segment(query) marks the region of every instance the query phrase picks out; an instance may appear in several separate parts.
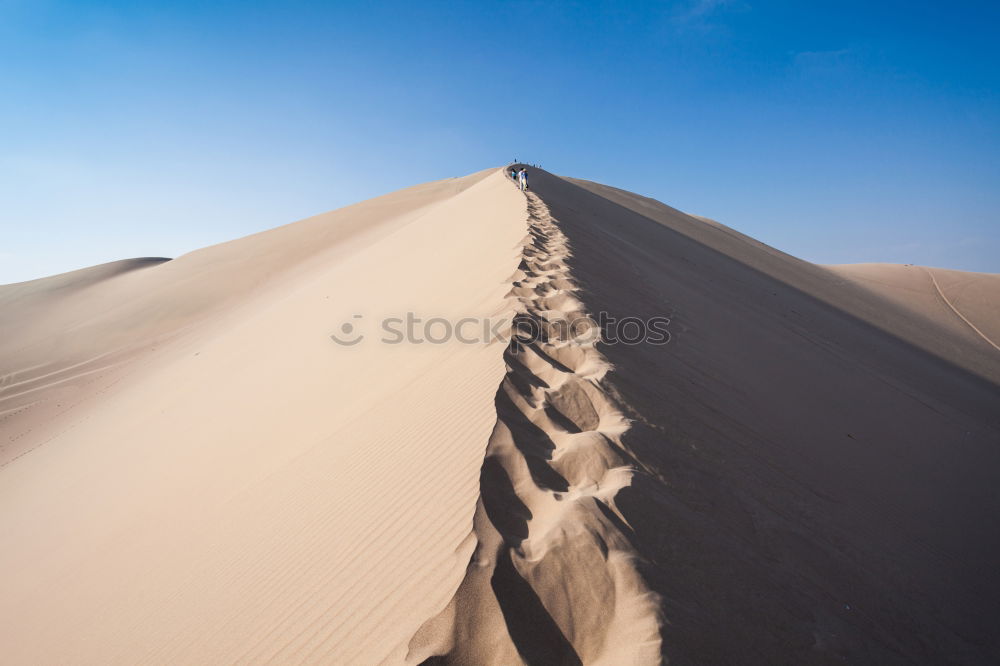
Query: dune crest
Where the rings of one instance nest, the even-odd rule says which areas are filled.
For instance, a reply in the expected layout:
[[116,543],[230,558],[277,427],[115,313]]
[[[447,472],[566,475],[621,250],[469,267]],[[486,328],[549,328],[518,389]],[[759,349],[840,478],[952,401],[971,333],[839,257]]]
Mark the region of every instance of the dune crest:
[[497,422],[485,451],[474,528],[478,543],[461,586],[443,613],[426,624],[411,642],[408,663],[505,664],[524,662],[531,664],[654,664],[660,661],[660,599],[646,586],[634,563],[638,555],[628,539],[630,529],[615,506],[615,496],[639,470],[620,441],[630,424],[601,383],[611,367],[596,347],[601,332],[579,299],[569,263],[571,248],[542,200],[528,192],[529,232],[510,295],[515,304],[514,326],[533,340],[530,344],[513,339],[504,355],[507,371],[496,397]]

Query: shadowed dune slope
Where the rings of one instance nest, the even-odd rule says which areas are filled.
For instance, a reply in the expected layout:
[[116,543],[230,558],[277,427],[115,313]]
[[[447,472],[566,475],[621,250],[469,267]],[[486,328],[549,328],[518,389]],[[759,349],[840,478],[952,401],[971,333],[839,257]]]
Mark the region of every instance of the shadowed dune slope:
[[[1000,469],[1000,355],[988,340],[996,331],[997,276],[921,269],[918,299],[893,286],[873,286],[860,268],[811,266],[711,221],[689,216],[652,200],[598,184],[561,178],[533,169],[530,181],[568,241],[579,297],[591,313],[603,311],[617,318],[669,315],[672,340],[668,345],[601,345],[601,351],[613,368],[604,381],[634,422],[620,442],[640,470],[615,500],[644,564],[645,582],[663,599],[663,654],[675,664],[997,663],[1000,652],[995,626],[1000,614],[1000,588],[997,474]],[[923,302],[934,294],[929,274],[956,308],[986,335],[976,335],[945,303]]]

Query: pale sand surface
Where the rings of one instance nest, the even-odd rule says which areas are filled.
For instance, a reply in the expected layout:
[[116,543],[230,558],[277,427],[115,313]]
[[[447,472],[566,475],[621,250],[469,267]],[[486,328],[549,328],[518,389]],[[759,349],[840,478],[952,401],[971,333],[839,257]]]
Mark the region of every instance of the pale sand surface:
[[[1000,467],[1000,276],[908,266],[815,266],[720,225],[622,190],[529,169],[532,190],[525,198],[496,170],[416,187],[172,260],[131,260],[0,289],[0,584],[0,635],[5,663],[243,663],[673,664],[996,663],[1000,594],[997,471]],[[442,317],[493,316],[541,325],[547,335],[522,350],[493,345],[335,345],[328,336],[355,313],[372,329],[377,318],[409,310]],[[592,321],[602,311],[618,318],[670,316],[668,345],[596,345]]]
[[[466,564],[483,451],[495,420],[493,397],[503,373],[502,346],[336,346],[328,337],[349,314],[414,311],[446,316],[490,316],[502,310],[525,230],[525,201],[496,173],[461,183],[438,183],[334,213],[88,285],[72,302],[73,315],[92,327],[76,349],[67,349],[61,331],[31,326],[24,355],[8,340],[4,366],[13,369],[38,363],[45,352],[32,346],[40,330],[56,339],[51,348],[66,352],[64,364],[187,325],[221,301],[232,303],[206,329],[179,337],[125,380],[127,385],[83,404],[64,429],[0,471],[0,531],[7,546],[1,550],[0,628],[5,663],[215,663],[236,661],[371,663],[396,655],[424,618],[442,608]],[[45,311],[56,327],[66,325],[61,313]],[[23,382],[52,366],[18,374]]]

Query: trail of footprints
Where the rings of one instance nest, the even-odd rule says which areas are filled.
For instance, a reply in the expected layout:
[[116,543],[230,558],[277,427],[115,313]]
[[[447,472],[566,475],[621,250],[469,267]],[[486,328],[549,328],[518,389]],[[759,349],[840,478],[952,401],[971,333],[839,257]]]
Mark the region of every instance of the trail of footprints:
[[600,339],[598,324],[587,315],[568,263],[570,246],[542,200],[528,192],[529,232],[509,297],[515,305],[514,326],[528,342],[512,341],[505,353],[507,371],[496,397],[498,419],[485,452],[474,529],[478,543],[462,583],[448,608],[423,626],[410,643],[410,661],[429,663],[643,664],[660,662],[660,603],[637,572],[635,552],[626,534],[631,531],[615,504],[615,495],[632,480],[637,468],[620,441],[630,424],[601,385],[610,365],[595,346]]
[[[492,440],[487,455],[502,458],[512,479],[523,481],[515,487],[521,500],[543,521],[529,520],[527,536],[518,546],[529,561],[533,550],[545,546],[546,532],[566,519],[565,514],[574,510],[574,503],[586,498],[597,498],[617,514],[613,499],[618,490],[629,484],[634,467],[618,440],[630,425],[602,388],[600,382],[611,367],[594,345],[601,339],[598,326],[575,295],[577,288],[567,263],[570,253],[566,238],[553,221],[543,201],[529,193],[530,233],[511,294],[519,302],[514,323],[523,338],[538,338],[526,345],[515,340],[504,354],[508,370],[497,399],[500,422],[512,436]],[[523,483],[526,470],[532,484]]]

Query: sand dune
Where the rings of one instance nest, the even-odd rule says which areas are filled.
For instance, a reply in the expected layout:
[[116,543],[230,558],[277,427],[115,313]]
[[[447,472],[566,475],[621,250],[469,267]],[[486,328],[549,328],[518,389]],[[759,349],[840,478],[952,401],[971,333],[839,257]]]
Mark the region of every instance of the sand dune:
[[[525,228],[525,203],[501,176],[495,173],[422,187],[86,286],[74,306],[81,315],[80,336],[59,365],[35,368],[42,344],[62,349],[66,338],[54,327],[50,343],[28,334],[3,362],[25,380],[54,371],[76,390],[65,397],[52,377],[36,382],[33,400],[72,401],[59,426],[35,437],[34,404],[4,424],[4,442],[15,436],[26,452],[0,471],[0,522],[7,546],[0,553],[4,574],[0,602],[6,663],[205,663],[235,661],[370,663],[402,654],[422,620],[441,609],[459,583],[474,542],[469,541],[484,447],[495,422],[494,396],[503,374],[502,346],[336,346],[328,336],[356,311],[369,317],[411,309],[447,317],[501,313]],[[87,385],[74,363],[131,343],[146,355],[130,359],[117,384],[108,379]],[[12,384],[0,398],[19,401],[24,391]]]
[[1000,352],[1000,303],[996,300],[1000,290],[1000,274],[985,274],[909,265],[871,264],[829,266],[833,272],[886,298],[901,308],[914,311],[927,319],[947,328],[954,336],[965,338],[970,346],[978,347],[983,341]]
[[[908,266],[817,266],[792,257],[718,224],[628,192],[530,169],[532,192],[524,196],[496,169],[417,187],[173,259],[135,259],[0,288],[0,618],[4,664],[386,663],[557,664],[995,663],[1000,657],[994,625],[1000,615],[996,475],[1000,459],[1000,276]],[[542,334],[529,344],[381,344],[377,322],[407,312],[450,319],[490,318]],[[670,344],[614,344],[600,317],[670,317]]]

